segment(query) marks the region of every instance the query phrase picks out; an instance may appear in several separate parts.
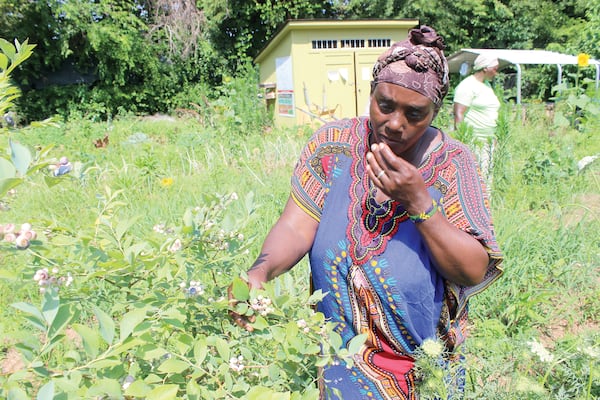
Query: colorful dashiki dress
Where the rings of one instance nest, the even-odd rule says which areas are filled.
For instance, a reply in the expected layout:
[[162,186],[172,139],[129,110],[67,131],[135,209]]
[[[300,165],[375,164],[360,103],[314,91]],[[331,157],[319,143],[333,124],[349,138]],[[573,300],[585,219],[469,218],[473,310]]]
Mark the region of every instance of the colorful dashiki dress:
[[474,159],[465,146],[443,134],[443,140],[419,167],[431,196],[442,203],[444,213],[451,223],[476,237],[489,252],[490,262],[485,281],[475,287],[463,287],[447,282],[436,270],[420,235],[401,204],[391,200],[380,204],[374,199],[374,190],[365,168],[365,158],[370,130],[367,117],[330,122],[320,128],[305,147],[296,166],[292,182],[292,195],[296,203],[320,223],[312,249],[309,253],[313,287],[327,294],[317,307],[329,320],[337,323],[337,330],[346,344],[357,334],[366,333],[369,337],[355,358],[354,367],[348,368],[343,362],[324,368],[326,398],[336,398],[338,392],[343,400],[360,399],[418,399],[411,354],[427,338],[442,338],[450,350],[463,341],[467,316],[467,299],[485,288],[502,273],[498,266],[502,258],[495,239],[486,198]]

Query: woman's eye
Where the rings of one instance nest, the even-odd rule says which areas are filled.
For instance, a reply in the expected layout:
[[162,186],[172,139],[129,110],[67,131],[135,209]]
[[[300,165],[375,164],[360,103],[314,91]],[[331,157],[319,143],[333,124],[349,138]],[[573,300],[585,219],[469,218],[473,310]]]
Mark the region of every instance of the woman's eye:
[[378,105],[380,110],[384,113],[389,113],[393,111],[393,107],[391,106],[387,103],[383,102],[379,102]]

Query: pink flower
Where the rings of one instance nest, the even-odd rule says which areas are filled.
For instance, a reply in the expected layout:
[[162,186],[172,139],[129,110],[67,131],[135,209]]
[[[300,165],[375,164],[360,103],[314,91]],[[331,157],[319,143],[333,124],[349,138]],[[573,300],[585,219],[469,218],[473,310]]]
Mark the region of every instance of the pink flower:
[[4,234],[11,233],[13,233],[15,230],[15,225],[10,223],[5,225],[4,226]]
[[4,241],[11,243],[15,241],[16,237],[17,236],[13,233],[12,232],[8,233],[5,232],[4,239]]

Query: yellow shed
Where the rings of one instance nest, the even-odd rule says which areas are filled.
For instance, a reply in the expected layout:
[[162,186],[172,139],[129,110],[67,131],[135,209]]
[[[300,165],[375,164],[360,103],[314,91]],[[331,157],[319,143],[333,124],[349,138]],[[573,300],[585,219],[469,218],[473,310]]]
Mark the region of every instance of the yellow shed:
[[414,19],[397,19],[389,20],[290,20],[281,28],[260,52],[254,60],[259,67],[260,75],[260,83],[267,106],[274,112],[274,121],[277,126],[292,126],[315,122],[320,124],[329,120],[362,115],[367,113],[372,68],[378,56],[393,43],[405,39],[410,29],[418,26],[419,21]]

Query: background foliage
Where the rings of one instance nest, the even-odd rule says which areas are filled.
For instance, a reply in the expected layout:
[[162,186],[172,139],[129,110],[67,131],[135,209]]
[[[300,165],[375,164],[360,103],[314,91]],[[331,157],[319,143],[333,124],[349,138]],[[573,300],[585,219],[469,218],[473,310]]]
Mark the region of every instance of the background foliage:
[[[44,1],[10,0],[0,3],[0,37],[22,42],[27,39],[39,49],[29,62],[15,73],[14,77],[24,92],[19,104],[19,112],[24,120],[44,119],[58,114],[64,118],[83,116],[90,119],[107,120],[117,115],[167,113],[180,108],[195,109],[190,103],[201,104],[204,98],[215,99],[219,95],[213,91],[226,77],[246,74],[248,79],[256,79],[251,60],[287,19],[418,18],[422,23],[434,26],[445,37],[449,54],[464,47],[535,48],[555,50],[575,54],[584,51],[596,58],[600,55],[596,46],[600,33],[600,0],[473,0],[448,3],[441,0],[318,1],[310,0],[264,1],[230,0],[226,1],[162,0]],[[525,94],[548,99],[548,85],[542,82]]]

